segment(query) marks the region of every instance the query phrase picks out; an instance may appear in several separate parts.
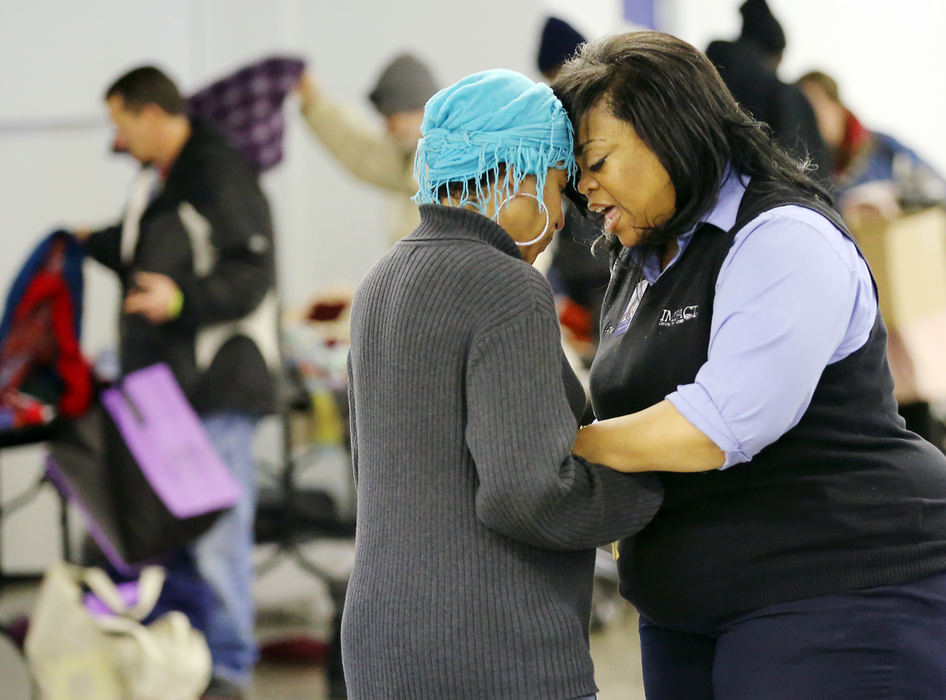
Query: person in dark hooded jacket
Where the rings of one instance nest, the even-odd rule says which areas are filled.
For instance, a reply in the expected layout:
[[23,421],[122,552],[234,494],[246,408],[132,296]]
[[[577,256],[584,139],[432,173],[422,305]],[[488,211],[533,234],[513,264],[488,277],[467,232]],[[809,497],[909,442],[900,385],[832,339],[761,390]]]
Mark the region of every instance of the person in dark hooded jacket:
[[799,87],[782,82],[778,77],[777,69],[786,45],[784,31],[764,0],[747,0],[739,9],[743,19],[741,34],[735,41],[712,41],[705,52],[740,105],[756,119],[767,124],[778,142],[795,157],[802,160],[809,159],[816,168],[815,176],[827,181],[829,157],[827,149],[819,132],[813,109]]

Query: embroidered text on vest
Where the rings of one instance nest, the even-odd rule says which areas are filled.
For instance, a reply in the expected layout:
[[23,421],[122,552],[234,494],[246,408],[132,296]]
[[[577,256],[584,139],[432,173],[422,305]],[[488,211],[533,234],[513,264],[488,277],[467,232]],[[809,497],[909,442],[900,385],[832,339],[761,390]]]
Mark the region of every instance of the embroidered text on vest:
[[698,305],[691,305],[672,311],[663,309],[657,325],[665,327],[680,325],[698,316]]

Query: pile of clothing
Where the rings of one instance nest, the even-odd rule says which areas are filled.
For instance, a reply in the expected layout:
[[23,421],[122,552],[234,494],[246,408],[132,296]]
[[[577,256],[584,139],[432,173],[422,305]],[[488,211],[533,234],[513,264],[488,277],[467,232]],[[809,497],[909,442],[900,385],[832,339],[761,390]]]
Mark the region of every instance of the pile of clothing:
[[91,403],[93,394],[90,366],[82,356],[79,345],[82,307],[82,262],[84,254],[76,239],[66,231],[56,231],[44,239],[28,258],[10,288],[0,328],[0,433],[51,423],[58,416],[73,417],[82,414]]

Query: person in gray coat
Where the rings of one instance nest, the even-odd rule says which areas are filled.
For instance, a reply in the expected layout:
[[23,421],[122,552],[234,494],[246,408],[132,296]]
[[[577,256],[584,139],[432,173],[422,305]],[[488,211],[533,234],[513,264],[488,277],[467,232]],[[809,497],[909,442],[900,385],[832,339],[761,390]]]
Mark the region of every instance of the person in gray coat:
[[652,474],[624,475],[570,454],[586,397],[564,359],[551,289],[532,263],[563,224],[562,192],[575,171],[571,126],[561,104],[548,87],[509,70],[492,70],[472,75],[437,93],[427,104],[415,168],[422,223],[379,261],[361,282],[353,302],[349,367],[352,443],[358,510],[355,562],[344,607],[342,649],[349,698],[463,698],[568,699],[593,697],[596,689],[588,643],[595,547],[640,530],[662,502],[662,489]]

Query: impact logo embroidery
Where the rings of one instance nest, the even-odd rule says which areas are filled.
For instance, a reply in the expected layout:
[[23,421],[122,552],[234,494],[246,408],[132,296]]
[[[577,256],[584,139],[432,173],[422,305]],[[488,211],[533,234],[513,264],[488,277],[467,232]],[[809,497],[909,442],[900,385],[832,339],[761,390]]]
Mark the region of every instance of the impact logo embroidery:
[[690,320],[697,318],[699,309],[698,305],[691,305],[673,311],[666,309],[662,310],[660,318],[657,323],[658,326],[667,327],[681,325]]

